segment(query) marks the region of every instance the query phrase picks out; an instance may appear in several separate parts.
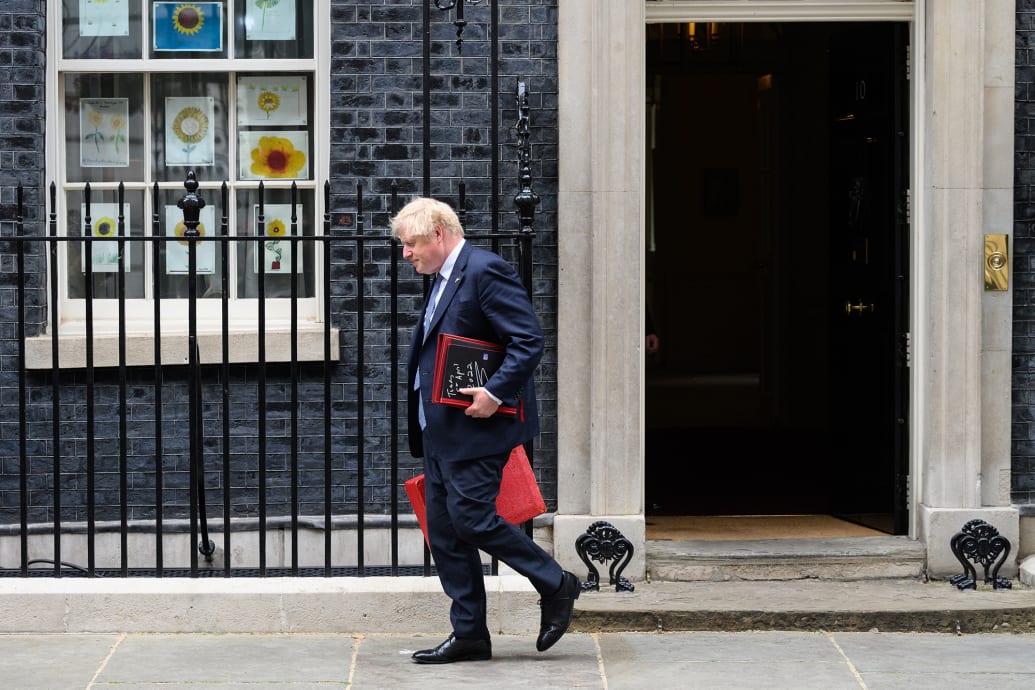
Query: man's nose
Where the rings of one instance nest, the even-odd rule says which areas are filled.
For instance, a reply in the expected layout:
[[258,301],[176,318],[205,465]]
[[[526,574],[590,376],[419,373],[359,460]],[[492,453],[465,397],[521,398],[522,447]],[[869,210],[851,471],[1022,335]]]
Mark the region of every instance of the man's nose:
[[403,248],[402,252],[403,258],[408,259],[412,254],[412,252],[410,248],[404,245]]

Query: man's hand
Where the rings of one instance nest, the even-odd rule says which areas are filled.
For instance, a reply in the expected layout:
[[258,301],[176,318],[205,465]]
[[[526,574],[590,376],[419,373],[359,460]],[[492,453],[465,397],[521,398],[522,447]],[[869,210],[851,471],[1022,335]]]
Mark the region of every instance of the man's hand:
[[470,417],[481,418],[487,418],[493,415],[497,411],[499,404],[487,393],[483,387],[458,389],[460,394],[473,396],[473,403],[465,409],[465,414]]

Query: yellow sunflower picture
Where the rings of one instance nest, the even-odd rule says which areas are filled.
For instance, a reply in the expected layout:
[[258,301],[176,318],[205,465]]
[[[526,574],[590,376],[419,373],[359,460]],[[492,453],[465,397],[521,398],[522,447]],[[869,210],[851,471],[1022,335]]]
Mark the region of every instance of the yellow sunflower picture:
[[[91,270],[95,273],[116,272],[119,266],[120,252],[118,237],[118,220],[120,212],[118,203],[98,202],[88,206],[84,203],[80,204],[81,217],[91,216],[88,232],[84,229],[87,235],[96,239],[82,244],[81,250],[84,261],[89,253]],[[127,239],[132,233],[132,206],[126,203],[122,209],[122,219],[124,223],[124,232]],[[124,263],[124,272],[131,272],[131,242],[124,242],[122,248],[121,257]]]
[[276,111],[280,105],[280,97],[276,94],[269,91],[264,91],[259,94],[257,101],[258,107],[265,113],[268,119],[271,112]]
[[208,132],[208,117],[197,107],[188,107],[179,112],[173,122],[173,131],[180,140],[188,144],[195,144],[201,141]]
[[84,141],[93,141],[98,152],[100,151],[100,144],[104,142],[105,138],[100,129],[104,121],[104,116],[98,109],[91,109],[87,115],[87,122],[94,127],[94,131],[83,136]]
[[124,143],[126,140],[125,134],[121,133],[126,125],[125,118],[120,115],[113,115],[108,122],[112,132],[110,136],[114,144],[116,153],[119,153],[120,147],[120,143]]
[[256,178],[297,178],[307,166],[307,155],[305,151],[296,149],[295,144],[291,139],[281,136],[268,135],[259,137],[257,144],[250,148],[251,163],[249,171]]
[[[304,227],[304,223],[301,205],[281,204],[266,204],[263,215],[264,223],[260,228],[258,204],[253,206],[253,226],[255,234],[266,236],[262,243],[263,252],[255,252],[253,271],[258,273],[260,269],[260,259],[264,264],[263,270],[267,273],[291,273],[293,250],[290,238],[293,231],[298,231]],[[303,272],[303,260],[301,254],[298,258],[297,272]],[[293,230],[291,222],[297,222],[297,228]]]
[[199,51],[222,52],[225,29],[223,24],[224,2],[168,2],[154,0],[151,11],[153,47],[157,51]]
[[[188,227],[181,221],[177,223],[174,232],[177,237],[183,238]],[[204,237],[206,234],[204,223],[198,223],[197,229],[200,237]],[[185,239],[179,240],[179,245],[188,246],[189,240]]]
[[117,224],[115,220],[109,217],[100,217],[93,224],[93,235],[99,237],[110,237],[116,234]]
[[[185,237],[187,227],[183,220],[183,210],[174,205],[167,205],[163,208],[165,212],[165,235],[177,239],[164,244],[165,252],[165,273],[169,275],[189,275],[190,252],[193,245],[196,261],[195,266],[197,275],[210,275],[215,272],[216,258],[216,243],[199,239],[192,240]],[[207,237],[209,228],[213,228],[213,233],[218,235],[220,226],[216,218],[216,209],[211,206],[206,206],[200,210],[198,228],[199,238]]]
[[213,105],[210,98],[167,97],[166,102],[166,117],[168,118],[166,128],[166,165],[182,165],[186,164],[207,165],[212,164],[214,155],[214,143],[211,136]]
[[199,6],[194,4],[182,4],[175,8],[172,16],[173,26],[176,31],[182,34],[190,36],[199,32],[203,27],[205,20],[204,14]]
[[266,230],[266,235],[273,237],[281,237],[285,235],[287,231],[287,227],[285,223],[282,219],[276,219],[268,224]]

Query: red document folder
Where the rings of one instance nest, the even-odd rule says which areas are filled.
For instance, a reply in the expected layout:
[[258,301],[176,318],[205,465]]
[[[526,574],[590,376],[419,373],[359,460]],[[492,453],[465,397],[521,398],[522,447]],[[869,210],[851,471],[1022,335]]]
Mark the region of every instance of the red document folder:
[[[505,347],[496,343],[443,333],[438,336],[438,344],[433,382],[432,402],[464,408],[469,407],[472,402],[471,396],[459,394],[459,388],[482,387],[501,365],[505,355]],[[519,408],[502,405],[497,410],[498,414],[516,415]]]
[[[513,450],[503,471],[500,491],[496,501],[497,511],[502,518],[513,524],[520,524],[545,512],[546,507],[527,456],[522,445]],[[421,474],[406,481],[404,486],[427,542],[426,510],[424,482],[425,476]]]

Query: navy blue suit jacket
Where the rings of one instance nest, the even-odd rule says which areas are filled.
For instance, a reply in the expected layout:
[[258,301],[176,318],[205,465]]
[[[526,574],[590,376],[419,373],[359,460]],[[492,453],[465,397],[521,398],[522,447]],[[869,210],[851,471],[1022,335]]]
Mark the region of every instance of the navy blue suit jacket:
[[[415,330],[408,366],[409,409],[408,414],[410,451],[416,458],[424,455],[422,431],[418,422],[417,393],[413,388],[418,365],[421,378],[420,388],[430,442],[442,459],[448,461],[505,453],[532,438],[539,430],[533,375],[543,353],[544,340],[541,328],[526,291],[512,266],[494,253],[465,242],[437,305],[426,339],[423,330],[423,315]],[[464,408],[430,402],[439,333],[444,333],[500,343],[507,351],[502,364],[484,386],[507,405],[516,407],[522,402],[523,415],[496,414],[486,419],[466,417]]]

